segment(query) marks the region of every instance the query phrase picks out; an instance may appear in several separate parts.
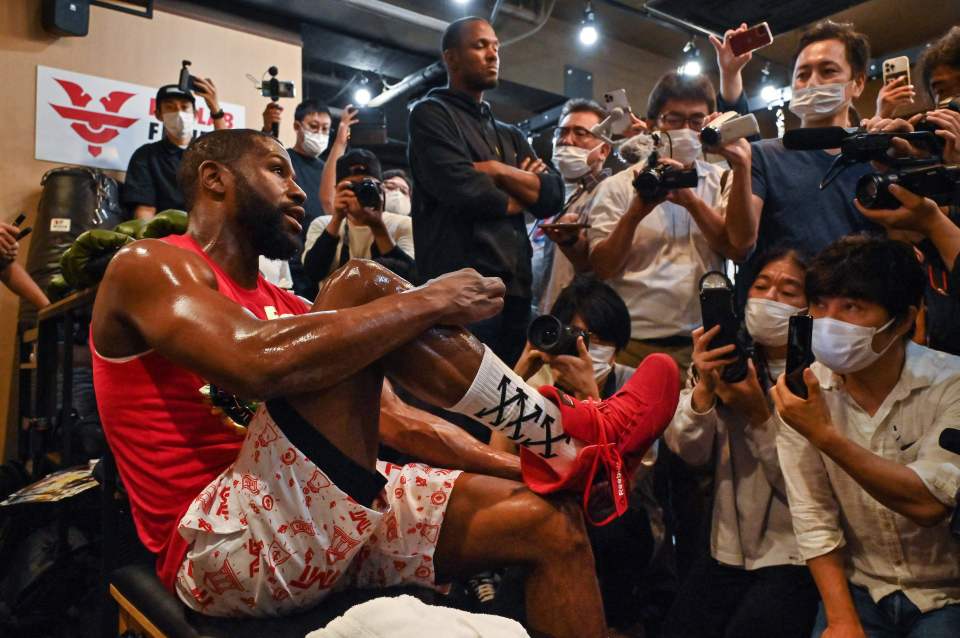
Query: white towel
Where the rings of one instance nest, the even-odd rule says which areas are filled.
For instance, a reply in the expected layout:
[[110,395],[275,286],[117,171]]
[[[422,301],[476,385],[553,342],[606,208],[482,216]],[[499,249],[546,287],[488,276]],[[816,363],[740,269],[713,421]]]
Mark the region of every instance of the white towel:
[[507,618],[483,614],[476,614],[445,607],[428,605],[408,594],[395,597],[380,597],[353,607],[344,614],[330,622],[326,627],[309,633],[305,638],[424,638],[428,636],[442,636],[446,638],[529,638],[528,634],[519,623]]

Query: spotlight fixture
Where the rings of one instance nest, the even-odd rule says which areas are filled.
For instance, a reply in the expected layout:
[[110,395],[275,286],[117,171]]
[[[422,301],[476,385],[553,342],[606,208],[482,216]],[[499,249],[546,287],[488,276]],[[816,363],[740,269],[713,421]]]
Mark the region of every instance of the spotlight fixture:
[[692,76],[699,75],[703,69],[699,59],[701,55],[692,37],[684,46],[682,50],[682,65],[678,68],[678,72],[683,75]]
[[780,97],[780,91],[772,82],[770,78],[770,63],[768,60],[761,69],[761,98],[768,103],[775,101]]
[[588,0],[585,6],[584,13],[579,33],[579,39],[582,44],[586,46],[592,46],[599,40],[599,32],[596,25],[595,13],[592,7],[592,3]]
[[369,88],[369,82],[368,78],[364,77],[360,80],[360,84],[354,92],[353,97],[354,104],[360,107],[366,106],[372,98],[372,94]]
[[469,3],[471,1],[469,0],[453,0],[454,4],[463,5],[465,5]]

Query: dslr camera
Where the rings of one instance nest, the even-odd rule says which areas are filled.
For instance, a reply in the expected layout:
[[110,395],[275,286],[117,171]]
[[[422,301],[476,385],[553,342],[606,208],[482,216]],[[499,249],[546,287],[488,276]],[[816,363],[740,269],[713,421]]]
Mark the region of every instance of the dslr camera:
[[659,152],[655,149],[647,159],[644,169],[637,173],[633,181],[633,186],[639,197],[646,201],[662,199],[669,191],[684,188],[692,188],[698,186],[698,175],[696,168],[680,169],[670,165],[659,164]]
[[361,180],[349,183],[349,188],[355,195],[361,206],[365,208],[371,208],[375,210],[381,210],[384,199],[383,196],[383,187],[378,181],[372,178],[366,177]]
[[551,355],[569,355],[578,356],[577,341],[578,337],[583,337],[586,345],[589,346],[589,333],[577,328],[565,324],[552,315],[541,315],[532,321],[528,330],[528,339],[534,348]]
[[178,84],[178,88],[181,92],[188,93],[192,93],[195,87],[195,82],[194,84],[195,77],[190,74],[189,68],[191,65],[191,61],[187,60],[182,60],[182,65],[179,76]]

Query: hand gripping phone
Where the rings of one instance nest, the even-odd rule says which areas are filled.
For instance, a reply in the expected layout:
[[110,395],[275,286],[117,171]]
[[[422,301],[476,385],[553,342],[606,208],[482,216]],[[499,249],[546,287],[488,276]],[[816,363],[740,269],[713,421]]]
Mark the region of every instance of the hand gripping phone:
[[793,394],[804,399],[808,398],[807,387],[803,379],[803,370],[811,365],[815,360],[812,348],[812,336],[813,318],[809,315],[798,314],[790,317],[788,333],[788,346],[786,366],[786,382],[787,386]]
[[773,42],[773,38],[772,33],[767,22],[763,22],[742,32],[737,33],[730,36],[729,40],[731,51],[734,55],[738,56],[757,49],[767,46]]
[[721,331],[711,340],[709,348],[713,350],[734,343],[735,349],[731,356],[736,356],[736,361],[724,367],[721,377],[725,382],[734,383],[743,380],[747,374],[747,356],[738,338],[740,323],[734,309],[733,287],[727,276],[718,271],[710,271],[703,275],[699,283],[701,311],[704,331],[708,331],[719,324]]

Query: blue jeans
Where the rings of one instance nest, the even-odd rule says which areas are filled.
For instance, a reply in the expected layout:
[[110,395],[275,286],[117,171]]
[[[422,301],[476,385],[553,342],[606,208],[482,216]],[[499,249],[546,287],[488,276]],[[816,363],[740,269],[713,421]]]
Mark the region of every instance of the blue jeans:
[[[867,590],[851,583],[850,589],[854,605],[863,628],[868,638],[955,638],[960,635],[960,604],[950,605],[923,613],[900,591],[889,594],[876,603],[872,600]],[[821,602],[811,638],[819,638],[827,626],[824,608]]]

